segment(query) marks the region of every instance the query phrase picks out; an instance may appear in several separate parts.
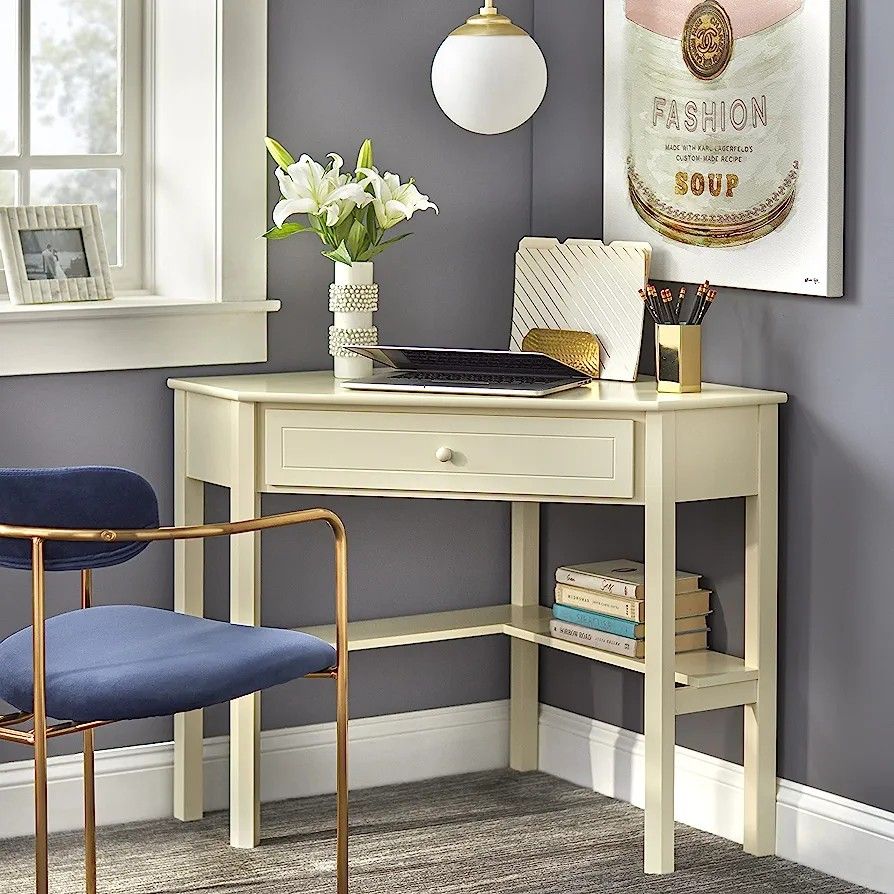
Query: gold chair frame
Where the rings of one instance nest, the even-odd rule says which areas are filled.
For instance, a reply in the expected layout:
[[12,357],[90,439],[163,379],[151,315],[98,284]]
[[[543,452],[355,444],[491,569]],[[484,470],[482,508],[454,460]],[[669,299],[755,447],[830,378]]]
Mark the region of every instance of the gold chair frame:
[[[58,736],[81,733],[83,737],[84,806],[86,892],[97,893],[94,755],[93,730],[114,721],[101,721],[81,723],[63,722],[48,726],[46,711],[45,587],[44,546],[46,541],[88,541],[119,542],[199,539],[252,533],[314,521],[326,522],[333,533],[335,542],[335,592],[336,665],[327,670],[306,676],[317,679],[336,679],[336,727],[337,749],[336,793],[337,801],[337,894],[348,894],[348,779],[347,756],[348,708],[347,567],[347,543],[344,525],[337,515],[327,509],[310,509],[227,523],[131,530],[38,528],[0,524],[0,537],[32,540],[33,712],[0,715],[0,739],[32,747],[34,751],[35,805],[35,856],[36,894],[48,894],[47,759],[47,741]],[[92,574],[89,569],[81,572],[81,606],[86,609],[92,606]],[[13,729],[32,722],[34,727],[24,730]]]

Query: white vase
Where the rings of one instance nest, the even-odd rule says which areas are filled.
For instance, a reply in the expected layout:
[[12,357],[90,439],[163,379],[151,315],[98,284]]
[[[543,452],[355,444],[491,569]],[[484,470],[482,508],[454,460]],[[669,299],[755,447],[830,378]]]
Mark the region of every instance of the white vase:
[[335,261],[334,283],[330,290],[329,306],[335,318],[329,332],[329,351],[334,360],[334,374],[337,379],[364,377],[372,373],[372,361],[344,349],[344,344],[363,344],[374,345],[378,343],[378,334],[373,322],[373,313],[377,308],[378,287],[373,283],[373,262],[355,262],[350,266]]

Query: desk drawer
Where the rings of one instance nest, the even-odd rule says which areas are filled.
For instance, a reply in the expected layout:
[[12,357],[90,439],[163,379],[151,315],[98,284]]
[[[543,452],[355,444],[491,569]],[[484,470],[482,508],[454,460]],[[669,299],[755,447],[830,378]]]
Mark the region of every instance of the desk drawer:
[[265,413],[264,473],[267,485],[282,486],[504,494],[631,498],[634,492],[633,420],[622,419],[553,418],[267,409]]

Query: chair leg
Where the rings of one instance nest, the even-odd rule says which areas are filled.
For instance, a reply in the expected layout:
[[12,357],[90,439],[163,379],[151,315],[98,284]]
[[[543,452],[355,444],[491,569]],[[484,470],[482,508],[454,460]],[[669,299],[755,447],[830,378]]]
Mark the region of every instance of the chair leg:
[[[47,810],[47,763],[46,736],[35,731],[34,766],[35,828],[35,894],[48,894],[48,833]],[[35,723],[36,727],[42,726],[45,732],[46,722],[44,719],[43,724]]]
[[337,894],[348,894],[348,715],[347,680],[346,667],[339,671],[336,682],[337,690]]
[[86,894],[97,894],[96,840],[95,778],[94,770],[95,766],[94,757],[94,733],[92,729],[83,733],[84,817],[85,871]]
[[[85,853],[84,857],[86,894],[96,894],[97,888],[96,853],[96,830],[94,732],[91,728],[83,733],[83,772],[84,794],[84,837]],[[92,570],[86,569],[81,571],[81,607],[85,609],[92,607]]]
[[46,668],[45,630],[45,580],[43,542],[39,537],[32,540],[32,637],[33,659],[33,706],[34,722],[33,737],[34,759],[35,847],[35,894],[49,894],[48,869],[47,755]]

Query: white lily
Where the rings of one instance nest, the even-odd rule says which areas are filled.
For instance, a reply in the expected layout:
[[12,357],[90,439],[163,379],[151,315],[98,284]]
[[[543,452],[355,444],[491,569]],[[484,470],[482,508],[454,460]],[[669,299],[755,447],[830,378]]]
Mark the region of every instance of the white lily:
[[410,220],[416,211],[432,209],[439,213],[438,207],[430,201],[428,196],[419,192],[412,179],[401,185],[398,175],[387,172],[381,176],[376,168],[363,168],[358,171],[365,179],[361,181],[364,187],[372,186],[373,192],[372,201],[378,223],[385,231],[405,220]]
[[332,161],[329,171],[305,154],[285,170],[278,168],[276,172],[283,198],[275,207],[272,218],[278,227],[282,227],[284,221],[291,215],[304,213],[324,218],[327,226],[334,226],[346,218],[358,207],[364,207],[374,199],[360,183],[353,182],[349,175],[340,173],[344,160],[335,153],[329,155]]
[[[402,184],[398,175],[391,173],[380,174],[374,165],[372,140],[367,139],[360,148],[355,172],[342,173],[344,162],[338,154],[330,153],[328,165],[321,165],[305,154],[296,161],[284,146],[268,136],[265,141],[268,152],[277,165],[276,173],[282,195],[273,212],[274,226],[263,235],[267,240],[282,240],[304,232],[314,232],[327,248],[320,253],[329,260],[347,265],[371,261],[384,251],[411,235],[407,232],[386,240],[384,232],[409,219],[418,211],[438,208],[427,196],[420,193],[412,180]],[[307,222],[285,221],[293,215],[307,215]],[[366,211],[369,205],[373,205],[373,214]]]

